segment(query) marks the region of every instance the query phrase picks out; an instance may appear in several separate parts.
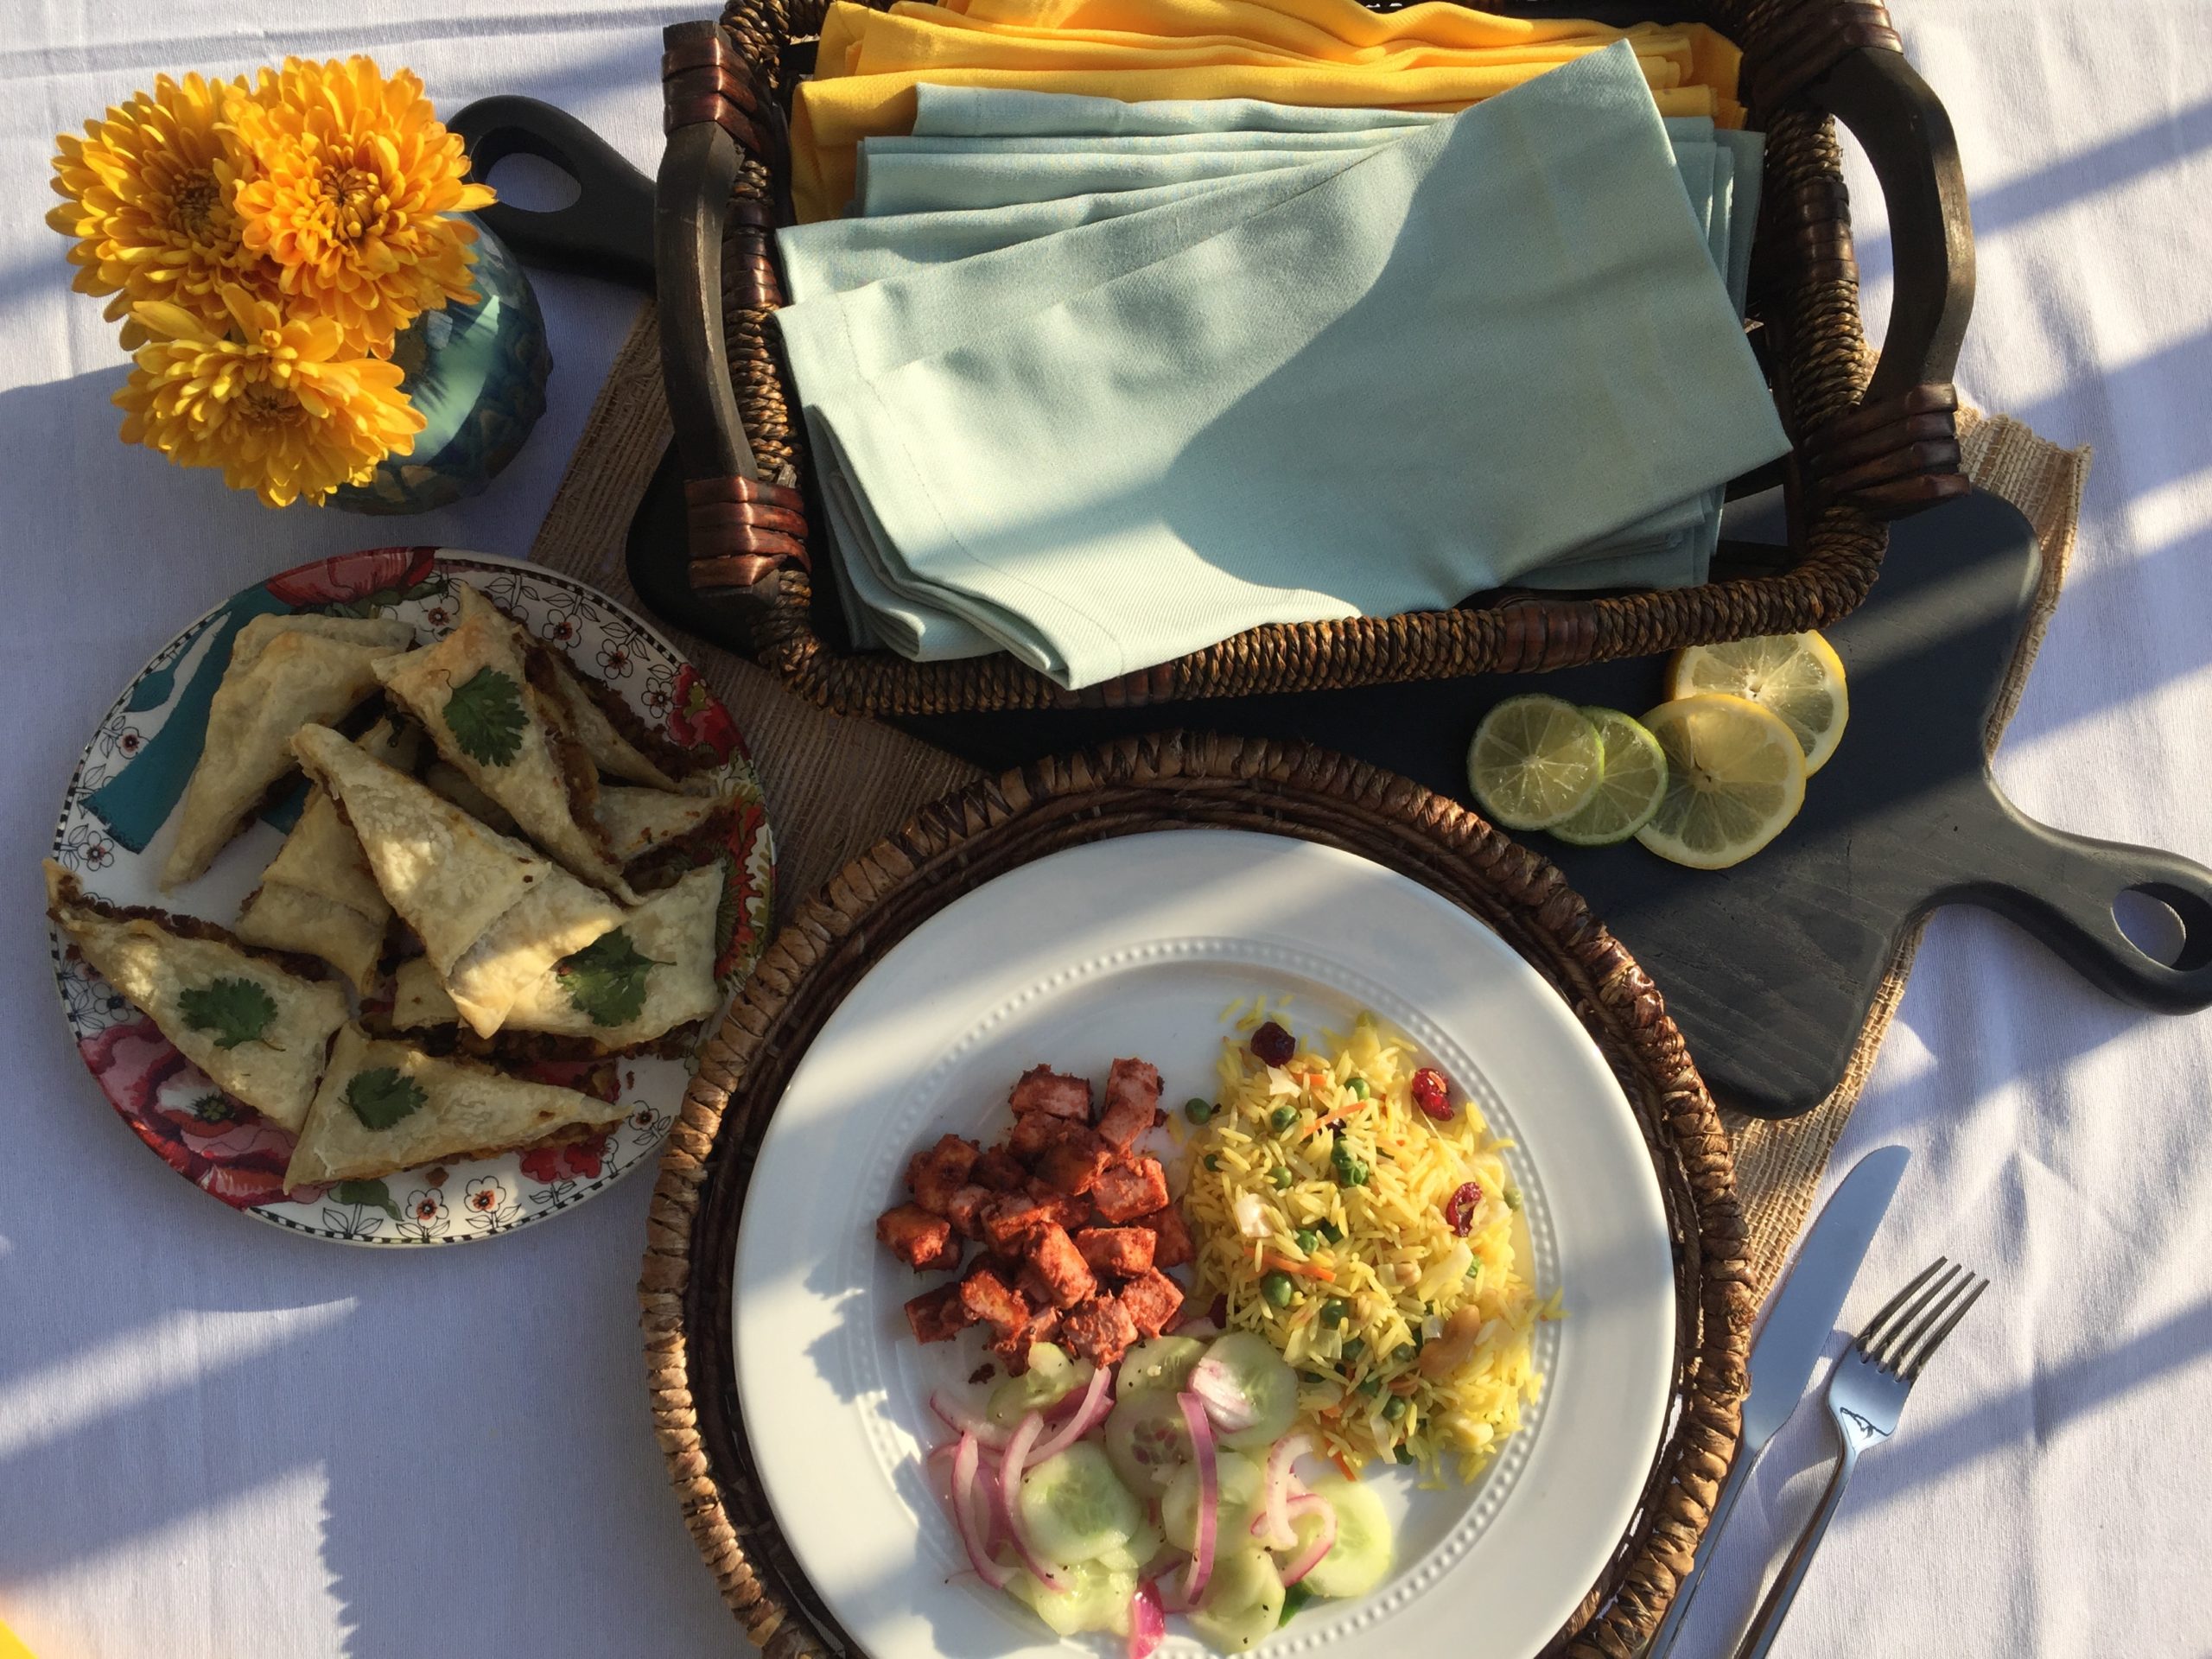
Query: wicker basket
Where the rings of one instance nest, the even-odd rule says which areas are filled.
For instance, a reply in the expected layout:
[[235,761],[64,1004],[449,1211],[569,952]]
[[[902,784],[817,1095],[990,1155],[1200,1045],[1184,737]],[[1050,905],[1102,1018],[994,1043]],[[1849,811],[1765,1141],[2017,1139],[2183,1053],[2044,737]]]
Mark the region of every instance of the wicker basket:
[[1576,1613],[1548,1651],[1624,1659],[1650,1635],[1693,1557],[1737,1444],[1752,1303],[1728,1138],[1656,989],[1550,866],[1447,800],[1357,761],[1266,741],[1173,735],[1128,741],[1073,760],[1042,763],[951,795],[848,867],[774,940],[705,1052],[662,1159],[640,1284],[648,1377],[657,1433],[694,1539],[747,1636],[772,1658],[855,1650],[808,1585],[775,1524],[746,1441],[734,1374],[730,1302],[739,1220],[762,1138],[788,1079],[823,1024],[869,968],[925,918],[991,878],[1063,848],[1161,827],[1215,824],[1294,836],[1360,853],[1440,893],[1492,927],[1560,989],[1611,1065],[1645,1135],[1674,1240],[1677,1314],[1672,1407],[1631,1523]]
[[[1870,0],[1686,0],[1671,6],[1496,3],[1496,10],[1707,22],[1745,48],[1743,97],[1768,139],[1765,182],[1752,273],[1751,327],[1796,447],[1787,459],[1738,487],[1786,485],[1792,544],[1770,572],[1676,590],[1584,599],[1503,591],[1448,611],[1252,629],[1207,649],[1073,695],[1007,655],[931,664],[844,648],[810,576],[824,548],[792,392],[763,324],[782,300],[772,229],[789,219],[785,106],[807,68],[825,0],[731,0],[720,22],[670,28],[664,66],[669,144],[658,181],[657,259],[664,363],[685,490],[689,545],[651,548],[645,556],[682,567],[640,588],[690,595],[674,621],[753,656],[803,694],[845,712],[906,715],[1086,704],[1120,705],[1545,669],[1827,624],[1856,607],[1876,578],[1890,518],[1962,493],[1949,382],[1972,296],[1972,240],[1956,152],[1943,110],[1904,60],[1883,6]],[[1847,205],[1831,114],[1844,120],[1865,148],[1888,200],[1897,275],[1891,332],[1878,365],[1861,337]]]

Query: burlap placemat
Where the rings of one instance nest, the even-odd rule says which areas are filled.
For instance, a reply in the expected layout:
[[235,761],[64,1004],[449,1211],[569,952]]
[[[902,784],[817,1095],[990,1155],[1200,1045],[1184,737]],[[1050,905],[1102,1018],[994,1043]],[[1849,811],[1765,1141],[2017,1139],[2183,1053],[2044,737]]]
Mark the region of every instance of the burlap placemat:
[[[747,739],[763,782],[778,846],[778,918],[855,855],[900,825],[923,804],[980,775],[969,764],[880,724],[833,715],[789,693],[772,675],[696,638],[671,628],[671,638],[726,702]],[[660,378],[657,321],[648,305],[618,355],[531,551],[531,557],[637,605],[624,563],[626,531],[671,435]],[[1861,1092],[1900,998],[1918,944],[1917,929],[1901,944],[1839,1088],[1815,1110],[1783,1122],[1729,1117],[1756,1284],[1762,1290],[1790,1249],[1834,1146]],[[2014,504],[2031,523],[2043,552],[2042,578],[2031,621],[1986,736],[1993,753],[2014,710],[2060,590],[2073,544],[2089,451],[2061,449],[2011,417],[1962,411],[1960,418],[1966,472],[1977,486]]]

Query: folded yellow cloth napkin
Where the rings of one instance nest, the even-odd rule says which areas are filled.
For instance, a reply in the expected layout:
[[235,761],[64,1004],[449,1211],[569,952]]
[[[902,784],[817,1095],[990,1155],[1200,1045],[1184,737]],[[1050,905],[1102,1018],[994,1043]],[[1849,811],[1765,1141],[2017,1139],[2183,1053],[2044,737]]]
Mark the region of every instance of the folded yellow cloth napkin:
[[839,0],[826,14],[815,77],[798,89],[792,125],[793,194],[798,219],[807,223],[843,213],[854,194],[859,139],[911,131],[918,84],[1031,90],[1136,101],[1243,98],[1314,107],[1459,110],[1618,41],[1626,41],[1662,113],[1738,124],[1734,48],[1701,26],[1618,29],[1584,22],[1535,23],[1426,4],[1382,20],[1352,0],[967,0],[962,11],[905,2],[888,13]]

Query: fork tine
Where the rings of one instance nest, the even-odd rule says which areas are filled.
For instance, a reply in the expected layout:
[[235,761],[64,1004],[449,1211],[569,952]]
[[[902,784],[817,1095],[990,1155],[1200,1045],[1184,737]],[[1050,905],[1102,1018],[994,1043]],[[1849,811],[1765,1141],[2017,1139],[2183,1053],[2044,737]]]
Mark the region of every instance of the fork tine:
[[1891,1298],[1859,1332],[1855,1344],[1862,1353],[1869,1353],[1878,1335],[1893,1313],[1946,1263],[1947,1258],[1939,1256]]
[[1939,1321],[1959,1294],[1971,1285],[1975,1275],[1954,1263],[1897,1319],[1892,1329],[1885,1334],[1877,1359],[1883,1370],[1901,1373],[1904,1361],[1923,1336]]
[[[1945,1339],[1989,1285],[1990,1281],[1985,1278],[1973,1282],[1964,1297],[1917,1351],[1901,1373],[1909,1383],[1916,1381],[1923,1369]],[[1919,1332],[1915,1332],[1915,1340],[1918,1339]]]
[[1909,1345],[1908,1333],[1919,1320],[1918,1330],[1925,1330],[1973,1275],[1958,1264],[1951,1263],[1916,1298],[1903,1309],[1883,1336],[1872,1356],[1881,1369],[1895,1374]]

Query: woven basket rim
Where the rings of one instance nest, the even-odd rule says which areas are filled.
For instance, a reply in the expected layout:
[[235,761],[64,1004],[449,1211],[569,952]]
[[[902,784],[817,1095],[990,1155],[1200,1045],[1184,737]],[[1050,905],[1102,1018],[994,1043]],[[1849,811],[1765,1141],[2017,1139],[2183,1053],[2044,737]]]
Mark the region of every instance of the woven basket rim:
[[650,1212],[639,1291],[653,1425],[694,1541],[749,1638],[774,1656],[858,1651],[807,1585],[756,1484],[730,1374],[728,1315],[735,1230],[753,1160],[784,1083],[822,1023],[874,961],[924,920],[986,880],[1063,848],[1147,830],[1213,823],[1268,830],[1344,848],[1422,881],[1491,926],[1560,991],[1608,1060],[1643,1128],[1667,1210],[1676,1262],[1677,1337],[1669,1418],[1632,1522],[1574,1618],[1546,1651],[1624,1659],[1650,1636],[1693,1558],[1737,1443],[1753,1303],[1729,1138],[1655,986],[1550,865],[1453,802],[1367,764],[1301,745],[1169,732],[1019,768],[949,794],[848,865],[780,931],[711,1038],[664,1148]]
[[[1768,633],[1823,627],[1857,607],[1874,582],[1887,542],[1887,526],[1847,500],[1828,500],[1812,512],[1795,538],[1790,567],[1778,574],[1734,577],[1692,588],[1582,598],[1510,592],[1452,610],[1254,628],[1201,651],[1073,695],[1008,654],[922,664],[886,652],[838,650],[813,626],[814,582],[804,570],[784,570],[752,626],[756,658],[804,696],[844,712],[901,715],[1174,701],[1548,669]],[[1855,267],[1803,253],[1779,206],[1762,213],[1751,312],[1769,333],[1777,404],[1795,444],[1860,403],[1873,365],[1860,327]],[[780,290],[739,302],[725,281],[724,330],[733,385],[762,472],[811,487],[811,469],[787,373],[766,323]],[[1818,198],[1848,250],[1848,211],[1833,122],[1812,108],[1794,103],[1761,113],[1768,139],[1765,202]],[[799,79],[785,48],[817,33],[827,0],[728,0],[721,27],[764,87],[785,96]],[[1745,47],[1746,75],[1785,0],[1685,0],[1664,10],[1711,25]],[[735,199],[772,204],[780,181],[765,163],[748,156],[733,189]],[[725,272],[760,261],[738,247],[752,232],[734,220],[726,238]],[[1531,10],[1525,0],[1495,0],[1495,10]],[[820,513],[809,512],[815,547],[821,547]],[[1794,497],[1797,448],[1787,462]]]

